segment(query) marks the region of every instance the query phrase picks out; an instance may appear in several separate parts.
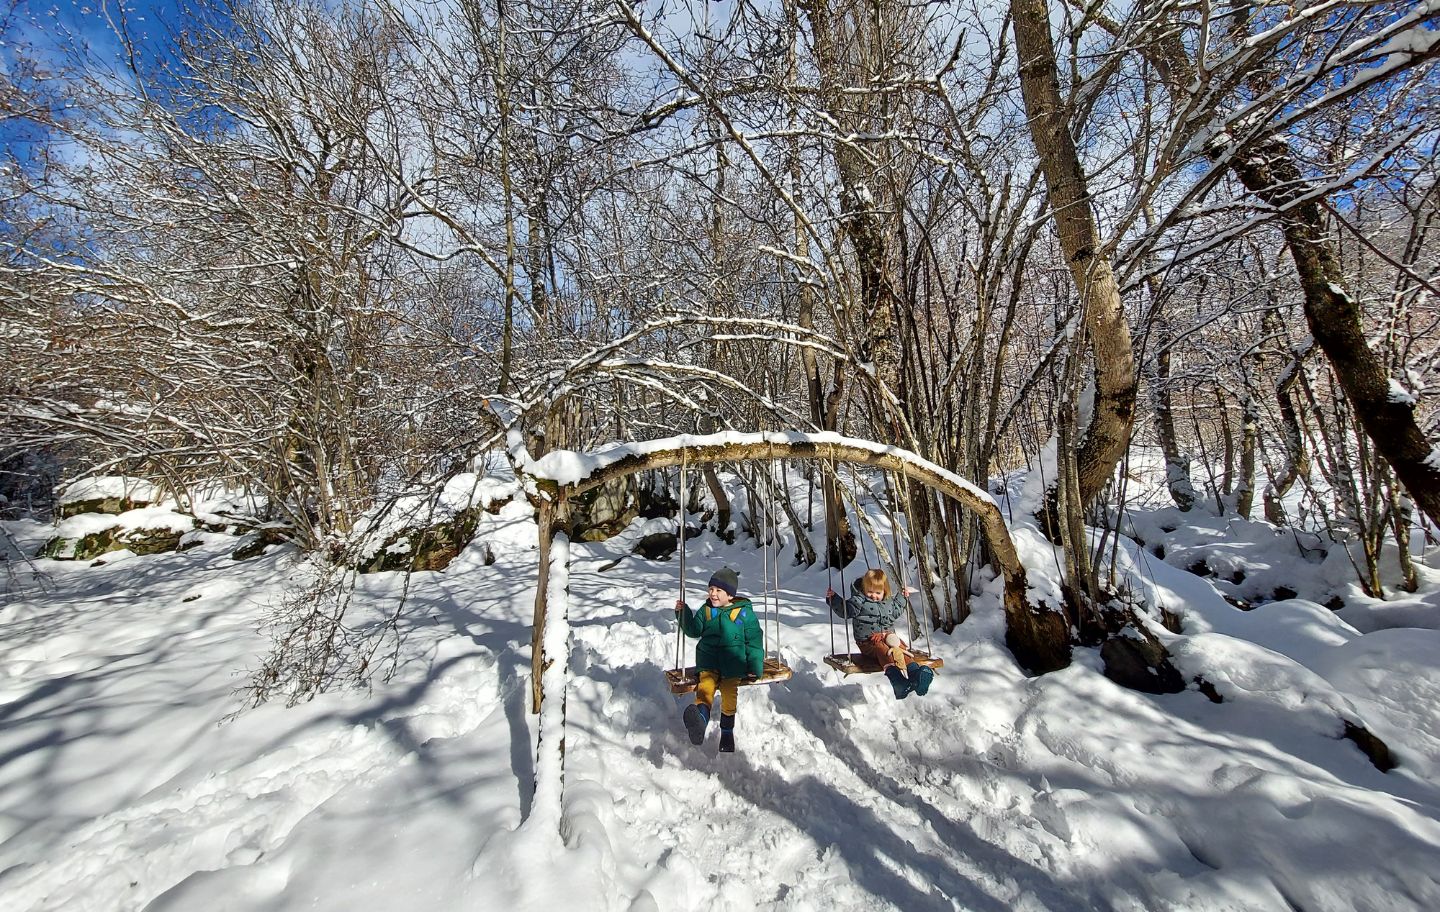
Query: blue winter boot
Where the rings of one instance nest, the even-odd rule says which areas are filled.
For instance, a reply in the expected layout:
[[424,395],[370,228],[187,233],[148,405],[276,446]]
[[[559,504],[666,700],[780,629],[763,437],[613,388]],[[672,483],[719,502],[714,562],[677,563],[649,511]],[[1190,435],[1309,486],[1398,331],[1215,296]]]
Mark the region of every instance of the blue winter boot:
[[702,704],[692,703],[684,711],[682,718],[690,740],[692,744],[699,745],[703,743],[710,715],[710,707]]
[[912,683],[896,665],[892,665],[885,669],[885,674],[892,685],[896,700],[902,700],[909,696],[912,689]]
[[734,729],[735,718],[734,714],[727,714],[722,712],[720,724],[720,733],[719,752],[735,752]]
[[934,670],[915,662],[911,662],[907,669],[909,677],[913,684],[913,689],[916,694],[922,696],[926,694],[934,677]]

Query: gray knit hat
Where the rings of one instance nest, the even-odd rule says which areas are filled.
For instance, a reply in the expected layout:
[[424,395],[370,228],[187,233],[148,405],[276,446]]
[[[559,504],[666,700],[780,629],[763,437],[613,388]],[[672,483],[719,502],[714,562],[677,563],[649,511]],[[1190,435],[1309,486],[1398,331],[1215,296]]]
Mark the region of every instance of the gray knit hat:
[[736,595],[738,588],[738,573],[730,568],[724,567],[714,573],[707,585],[726,591],[732,597]]

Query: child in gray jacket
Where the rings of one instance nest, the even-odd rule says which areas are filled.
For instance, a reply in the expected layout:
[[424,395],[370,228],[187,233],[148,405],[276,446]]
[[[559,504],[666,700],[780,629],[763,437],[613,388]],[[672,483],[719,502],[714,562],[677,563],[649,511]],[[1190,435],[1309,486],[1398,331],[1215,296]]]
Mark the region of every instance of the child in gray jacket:
[[894,595],[885,572],[877,567],[865,573],[852,584],[852,595],[845,600],[828,587],[825,601],[837,616],[851,621],[854,637],[861,653],[877,661],[891,683],[897,700],[907,698],[911,692],[924,696],[927,692],[934,676],[933,670],[914,661],[908,646],[895,631],[896,622],[908,607],[905,597],[917,590],[906,588],[902,595]]

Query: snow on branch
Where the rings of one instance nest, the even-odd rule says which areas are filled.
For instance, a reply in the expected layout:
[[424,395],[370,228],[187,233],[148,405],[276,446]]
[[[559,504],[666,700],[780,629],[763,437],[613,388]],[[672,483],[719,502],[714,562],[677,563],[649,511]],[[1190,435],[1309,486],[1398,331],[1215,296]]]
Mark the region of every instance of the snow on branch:
[[[626,461],[642,461],[649,456],[673,451],[671,458],[661,460],[652,467],[679,465],[681,451],[686,451],[686,459],[695,464],[741,458],[742,454],[775,448],[775,458],[796,458],[795,449],[803,450],[806,457],[853,462],[853,456],[866,453],[898,463],[902,470],[913,468],[919,474],[932,476],[965,493],[970,499],[999,508],[991,495],[979,486],[910,451],[895,446],[829,432],[782,431],[749,433],[727,432],[704,435],[683,435],[640,442],[616,444],[591,453],[557,450],[524,465],[524,471],[535,479],[586,489],[587,483],[607,469]],[[764,457],[749,454],[748,459]]]

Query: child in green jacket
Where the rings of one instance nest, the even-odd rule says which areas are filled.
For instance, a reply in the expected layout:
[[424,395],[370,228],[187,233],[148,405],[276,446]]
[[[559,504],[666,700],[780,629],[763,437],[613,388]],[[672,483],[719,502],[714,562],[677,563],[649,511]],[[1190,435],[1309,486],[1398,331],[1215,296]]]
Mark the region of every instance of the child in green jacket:
[[739,574],[731,568],[721,568],[709,580],[707,600],[698,611],[692,611],[683,601],[677,600],[675,608],[681,628],[687,636],[698,639],[695,662],[699,677],[695,702],[685,709],[682,718],[692,744],[703,743],[717,686],[721,694],[720,752],[733,752],[737,689],[741,679],[754,682],[763,674],[764,653],[763,632],[750,599],[737,596]]

